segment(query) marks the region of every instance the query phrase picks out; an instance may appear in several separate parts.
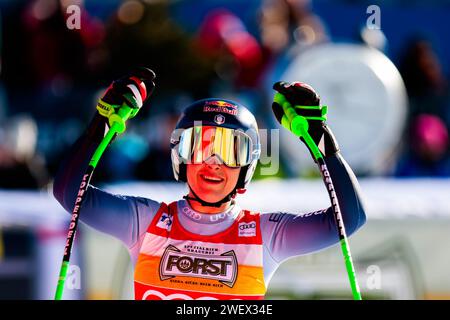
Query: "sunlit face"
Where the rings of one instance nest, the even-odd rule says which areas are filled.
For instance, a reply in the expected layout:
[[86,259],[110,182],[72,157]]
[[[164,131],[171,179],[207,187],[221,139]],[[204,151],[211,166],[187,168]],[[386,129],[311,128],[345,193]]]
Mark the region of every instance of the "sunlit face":
[[232,168],[220,163],[215,156],[209,159],[205,162],[201,164],[187,164],[186,175],[187,173],[187,180],[189,185],[198,197],[207,202],[216,202],[221,200],[234,190],[238,180],[240,171],[240,168]]

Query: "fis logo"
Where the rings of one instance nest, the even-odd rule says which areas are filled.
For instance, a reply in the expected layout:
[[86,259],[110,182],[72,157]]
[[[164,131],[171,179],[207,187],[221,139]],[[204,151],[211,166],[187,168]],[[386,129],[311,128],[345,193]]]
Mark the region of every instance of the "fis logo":
[[173,245],[169,245],[166,249],[160,261],[159,269],[160,277],[162,281],[179,276],[185,276],[216,280],[221,283],[225,284],[229,287],[233,287],[237,277],[237,259],[233,250],[227,252],[220,255],[204,255],[182,252]]
[[170,232],[173,221],[173,216],[166,213],[163,213],[161,217],[156,226],[160,228],[165,229]]
[[252,221],[248,223],[243,222],[239,223],[239,228],[238,226],[239,232],[238,237],[251,237],[256,236],[256,222],[254,221]]
[[225,121],[225,117],[221,114],[219,114],[214,117],[214,122],[218,124],[219,125],[223,124]]

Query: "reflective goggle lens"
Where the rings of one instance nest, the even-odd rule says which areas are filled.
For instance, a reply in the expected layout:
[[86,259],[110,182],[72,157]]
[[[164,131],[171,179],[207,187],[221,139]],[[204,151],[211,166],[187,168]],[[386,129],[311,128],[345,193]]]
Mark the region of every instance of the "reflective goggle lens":
[[207,126],[196,126],[184,130],[181,135],[178,150],[179,156],[187,163],[198,164],[202,163],[214,155],[220,158],[222,162],[231,167],[240,167],[250,164],[253,159],[254,153],[259,150],[253,150],[252,141],[248,135],[241,131],[228,128]]

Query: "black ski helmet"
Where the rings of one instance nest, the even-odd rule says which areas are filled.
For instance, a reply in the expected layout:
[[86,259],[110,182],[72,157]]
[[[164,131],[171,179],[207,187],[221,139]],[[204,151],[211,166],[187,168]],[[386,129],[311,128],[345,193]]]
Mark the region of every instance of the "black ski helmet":
[[254,174],[257,162],[260,156],[260,139],[256,120],[253,114],[243,105],[234,101],[223,99],[209,98],[196,101],[187,107],[183,112],[179,119],[175,129],[172,134],[170,142],[172,166],[175,180],[180,181],[187,182],[186,171],[186,166],[181,159],[176,148],[180,141],[180,136],[184,129],[191,128],[198,125],[229,128],[242,131],[249,136],[252,144],[252,160],[250,164],[241,167],[240,175],[233,194],[235,194],[237,189],[245,189]]

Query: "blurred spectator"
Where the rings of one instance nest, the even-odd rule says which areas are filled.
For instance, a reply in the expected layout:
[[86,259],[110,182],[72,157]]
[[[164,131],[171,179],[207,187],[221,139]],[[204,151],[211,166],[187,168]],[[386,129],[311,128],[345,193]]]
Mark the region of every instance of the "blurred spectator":
[[[132,0],[123,2],[109,23],[107,29],[106,46],[110,61],[109,69],[105,73],[104,79],[114,79],[137,66],[151,66],[157,76],[157,87],[153,101],[161,96],[172,97],[180,92],[190,92],[195,98],[207,96],[211,82],[216,77],[211,61],[194,46],[192,36],[182,30],[180,26],[169,17],[169,1],[165,0],[146,2]],[[149,110],[143,110],[145,114]]]
[[215,70],[223,80],[233,82],[234,90],[249,89],[254,89],[260,86],[264,76],[275,59],[289,49],[300,49],[305,45],[310,45],[322,42],[327,40],[325,29],[319,18],[312,13],[310,6],[310,1],[300,0],[265,0],[262,5],[257,17],[259,26],[260,34],[256,36],[250,33],[242,20],[235,14],[226,8],[218,8],[209,12],[204,19],[199,29],[198,36],[198,42],[202,52],[207,54],[215,60]]
[[411,124],[408,140],[408,146],[405,154],[401,157],[396,170],[396,176],[450,176],[450,161],[448,152],[449,148],[449,140],[448,131],[443,121],[438,116],[427,114],[421,114],[415,118]]
[[405,82],[410,102],[410,120],[420,114],[425,113],[437,115],[447,123],[447,127],[449,127],[449,117],[450,107],[449,103],[448,82],[437,56],[430,42],[422,38],[411,41],[407,48],[400,65],[400,71]]
[[34,121],[28,117],[22,116],[10,119],[4,129],[4,132],[0,134],[0,188],[21,189],[33,189],[44,188],[50,180],[46,171],[44,160],[39,156],[35,154],[35,150],[37,135],[37,127]]
[[450,160],[448,150],[448,131],[450,123],[450,105],[448,81],[446,77],[441,64],[430,42],[421,36],[410,41],[400,62],[400,71],[405,82],[409,98],[409,109],[406,141],[408,141],[404,154],[400,158],[396,173],[399,176],[450,176]]
[[312,12],[310,0],[265,0],[262,6],[260,16],[260,25],[262,45],[269,50],[272,55],[276,55],[281,53],[290,47],[297,45],[300,46],[311,45],[328,41],[328,36],[324,25],[320,18]]
[[252,87],[257,84],[264,63],[263,58],[263,53],[257,39],[252,35],[248,31],[242,20],[238,16],[223,8],[212,10],[208,13],[199,29],[198,36],[198,44],[203,53],[211,57],[215,60],[216,71],[223,80],[231,80],[237,88],[242,87]]
[[[10,115],[25,113],[30,114],[36,121],[39,131],[36,147],[38,152],[44,154],[49,169],[55,168],[61,153],[79,134],[93,111],[93,95],[99,85],[98,81],[99,59],[93,58],[98,47],[103,42],[104,34],[102,23],[97,19],[90,16],[84,8],[81,0],[70,1],[58,0],[34,0],[30,1],[11,2],[5,7],[3,25],[3,41],[8,44],[3,47],[2,80],[6,89]],[[80,9],[81,29],[69,29],[66,24],[67,15],[66,10],[68,5],[78,5]]]
[[[104,32],[98,20],[92,19],[83,8],[81,12],[81,28],[71,30],[66,25],[66,9],[68,2],[60,0],[36,0],[21,4],[16,4],[10,8],[4,22],[4,42],[9,44],[3,50],[4,67],[2,76],[8,90],[11,106],[15,112],[29,112],[35,116],[44,118],[73,116],[79,117],[81,104],[71,102],[76,95],[74,90],[88,86],[97,82],[89,68],[92,59],[89,54],[91,49],[103,42]],[[60,104],[59,108],[54,106],[56,100]],[[73,3],[81,5],[81,0]]]

